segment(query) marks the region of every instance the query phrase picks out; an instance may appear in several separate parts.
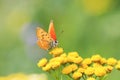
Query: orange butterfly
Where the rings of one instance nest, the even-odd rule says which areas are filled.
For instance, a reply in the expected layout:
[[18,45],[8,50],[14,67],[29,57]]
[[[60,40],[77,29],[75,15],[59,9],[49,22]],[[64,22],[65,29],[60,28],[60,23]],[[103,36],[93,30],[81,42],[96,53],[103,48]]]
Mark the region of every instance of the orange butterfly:
[[36,36],[37,34],[37,42],[38,46],[45,50],[48,50],[53,48],[57,46],[58,44],[58,43],[55,32],[53,21],[51,20],[48,31],[48,33],[41,28],[39,27],[37,27]]

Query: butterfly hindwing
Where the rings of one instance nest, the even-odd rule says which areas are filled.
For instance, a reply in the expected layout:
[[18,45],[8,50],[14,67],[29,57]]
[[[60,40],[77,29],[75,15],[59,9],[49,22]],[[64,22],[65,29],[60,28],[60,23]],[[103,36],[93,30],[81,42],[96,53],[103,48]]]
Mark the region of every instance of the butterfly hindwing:
[[39,46],[40,47],[46,50],[47,50],[51,48],[51,46],[49,42],[45,40],[38,40],[37,43]]
[[36,32],[37,36],[37,40],[38,38],[37,43],[41,48],[42,48],[46,50],[47,50],[51,47],[50,43],[51,45],[52,40],[49,34],[46,32],[41,28],[37,27],[37,32],[36,30],[37,34]]

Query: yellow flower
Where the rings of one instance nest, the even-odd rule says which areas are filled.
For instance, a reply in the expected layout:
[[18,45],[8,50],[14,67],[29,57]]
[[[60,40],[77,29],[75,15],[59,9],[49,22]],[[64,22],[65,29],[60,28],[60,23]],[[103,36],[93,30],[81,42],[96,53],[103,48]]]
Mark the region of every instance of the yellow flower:
[[53,65],[51,65],[53,69],[54,69],[60,66],[60,62],[56,61],[57,62],[51,63]]
[[104,64],[108,61],[104,58],[101,58],[100,63],[100,64]]
[[117,63],[117,60],[114,58],[110,58],[107,60],[107,64],[113,66]]
[[46,65],[47,64],[47,60],[48,59],[44,58],[40,60],[37,65],[39,66],[37,67],[42,67]]
[[75,59],[73,62],[78,64],[82,62],[83,58],[82,60],[82,57],[78,56],[80,57],[76,58]]
[[0,80],[8,80],[7,77],[0,77]]
[[113,69],[113,67],[108,65],[109,66],[105,66],[106,73],[107,71],[108,73],[112,71]]
[[63,48],[54,48],[53,50],[49,52],[51,54],[56,57],[57,56],[58,56],[63,53]]
[[83,60],[82,64],[84,64],[88,65],[92,63],[91,59],[89,58],[87,58]]
[[77,70],[78,68],[79,67],[75,64],[71,64],[71,65],[64,67],[62,71],[63,74],[68,74],[72,72],[73,71]]
[[76,59],[75,58],[71,56],[67,56],[67,60],[68,62],[72,62]]
[[32,74],[28,75],[21,73],[14,73],[16,74],[11,74],[7,76],[4,76],[0,77],[0,80],[48,80],[46,75],[44,74]]
[[79,55],[77,52],[69,52],[68,55],[68,57],[72,57],[76,58],[80,56]]
[[81,64],[81,67],[85,69],[88,68],[88,65],[85,64]]
[[68,62],[68,61],[67,57],[65,57],[62,63],[64,64]]
[[95,78],[89,77],[88,76],[87,80],[95,80]]
[[78,67],[76,64],[72,64],[68,66],[72,68],[72,71],[74,71],[79,68]]
[[83,68],[78,68],[78,70],[77,71],[82,73],[86,70]]
[[64,59],[63,57],[55,57],[51,59],[50,60],[51,63],[58,62],[62,63]]
[[99,55],[93,55],[91,58],[92,61],[95,62],[99,62],[100,61],[102,57]]
[[80,78],[81,76],[82,78],[82,73],[81,73],[77,71],[75,72],[74,72],[72,76],[74,78],[72,79],[76,79],[75,80]]
[[119,70],[120,70],[120,59],[117,63],[118,64],[114,67]]
[[65,57],[63,58],[67,57],[66,53],[64,53],[59,56],[61,57]]
[[49,63],[44,67],[42,67],[42,70],[47,71],[48,71],[52,68],[52,64],[50,63]]
[[18,74],[12,74],[8,76],[7,75],[7,80],[27,80],[27,75],[20,73],[16,73]]
[[69,66],[67,66],[63,68],[62,73],[64,74],[68,74],[72,72],[72,68]]
[[61,59],[62,57],[63,59],[62,63],[65,64],[63,63],[67,63],[68,60],[67,57],[66,53],[64,53],[60,55]]
[[77,64],[81,63],[83,59],[80,57],[76,58],[73,58],[73,61],[71,61]]
[[103,76],[107,73],[106,72],[105,68],[101,66],[102,67],[98,66],[100,67],[95,67],[94,70],[95,70],[94,73],[96,76]]
[[120,60],[119,61],[118,59],[117,64],[120,64]]
[[94,80],[96,79],[91,77],[94,76],[100,77],[103,76],[112,71],[114,67],[112,66],[116,65],[115,68],[120,70],[120,61],[118,61],[114,58],[109,58],[107,61],[104,57],[103,59],[100,55],[94,55],[90,58],[86,58],[83,60],[84,59],[80,56],[79,55],[77,52],[69,52],[68,55],[65,53],[63,53],[63,48],[54,48],[51,52],[50,50],[50,55],[51,53],[54,57],[49,60],[49,63],[46,58],[41,59],[38,63],[38,65],[37,63],[38,67],[42,67],[42,70],[47,71],[51,70],[51,69],[53,70],[54,68],[54,70],[59,67],[61,66],[59,65],[68,65],[62,69],[62,74],[70,74],[71,77],[76,80],[81,78],[83,73],[86,77],[87,76],[85,80]]
[[93,67],[100,67],[103,66],[99,63],[95,63],[94,62]]
[[80,57],[74,58],[76,57],[68,56],[67,58],[68,62],[72,62],[77,64],[81,63],[83,59]]
[[89,67],[83,72],[87,75],[92,75],[94,72],[94,68],[90,67]]

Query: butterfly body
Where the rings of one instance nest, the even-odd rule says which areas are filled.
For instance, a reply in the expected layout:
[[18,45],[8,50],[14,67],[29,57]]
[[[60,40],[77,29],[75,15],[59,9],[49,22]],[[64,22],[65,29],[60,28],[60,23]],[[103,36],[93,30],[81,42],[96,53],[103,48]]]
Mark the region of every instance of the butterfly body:
[[37,34],[37,42],[38,46],[45,50],[48,50],[53,48],[57,46],[58,45],[58,41],[57,41],[55,32],[53,24],[53,21],[51,21],[49,27],[48,34],[46,31],[39,27],[37,27],[36,36]]

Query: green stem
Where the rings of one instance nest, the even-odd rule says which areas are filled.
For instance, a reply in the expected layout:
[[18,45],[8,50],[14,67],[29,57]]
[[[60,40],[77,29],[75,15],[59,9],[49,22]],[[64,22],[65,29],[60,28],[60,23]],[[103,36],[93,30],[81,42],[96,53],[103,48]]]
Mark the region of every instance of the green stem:
[[51,70],[51,72],[49,72],[50,76],[51,74],[54,79],[55,77],[55,80],[59,80],[57,76],[56,77],[56,73],[55,70]]
[[85,80],[85,79],[84,75],[82,78]]
[[108,75],[104,75],[106,76],[101,77],[100,80],[106,80]]
[[56,80],[59,80],[58,73],[56,71],[58,70],[54,70],[55,74]]
[[61,75],[60,79],[61,78],[60,80],[62,80],[62,75]]
[[83,74],[82,78],[85,80],[86,80],[86,75]]
[[103,78],[104,77],[99,77],[99,80],[102,80]]

